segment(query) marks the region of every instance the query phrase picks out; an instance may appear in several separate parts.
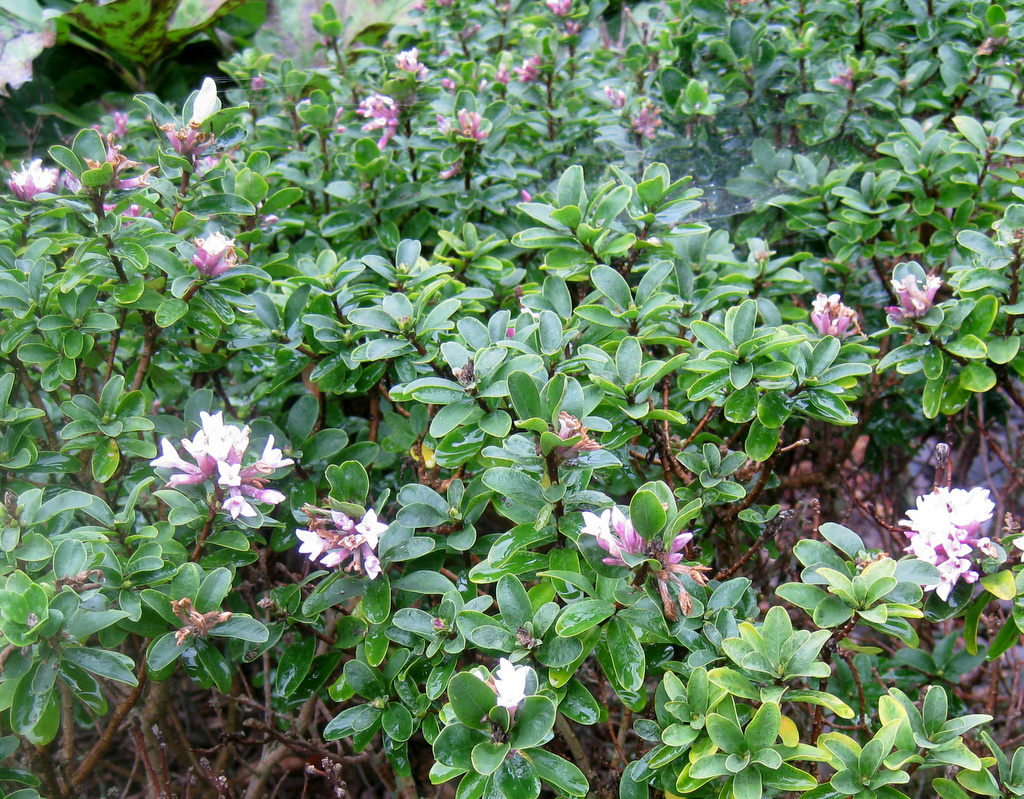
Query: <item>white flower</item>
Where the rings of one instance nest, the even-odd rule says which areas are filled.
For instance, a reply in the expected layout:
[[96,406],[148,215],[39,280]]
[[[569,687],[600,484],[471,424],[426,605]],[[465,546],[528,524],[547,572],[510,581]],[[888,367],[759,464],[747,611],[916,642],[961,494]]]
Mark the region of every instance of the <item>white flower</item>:
[[501,658],[495,673],[493,686],[497,694],[497,704],[511,711],[515,709],[526,696],[526,681],[532,669],[528,666],[514,666],[507,658]]
[[283,452],[279,449],[274,447],[274,435],[269,435],[263,452],[259,459],[252,467],[258,472],[262,474],[268,474],[276,469],[295,463],[291,458],[282,458]]
[[200,89],[193,103],[193,112],[189,124],[198,127],[217,111],[220,107],[215,80],[207,76],[203,81]]
[[315,561],[322,555],[328,546],[328,542],[316,532],[306,529],[296,529],[296,534],[302,543],[298,550],[302,554],[307,554],[310,560]]
[[379,537],[388,530],[388,525],[378,521],[374,509],[369,509],[360,522],[355,528],[363,537],[365,542],[369,544],[372,548],[376,548],[379,541]]
[[223,501],[222,506],[224,510],[228,511],[232,518],[236,520],[239,516],[252,517],[257,515],[256,509],[240,494],[233,494]]

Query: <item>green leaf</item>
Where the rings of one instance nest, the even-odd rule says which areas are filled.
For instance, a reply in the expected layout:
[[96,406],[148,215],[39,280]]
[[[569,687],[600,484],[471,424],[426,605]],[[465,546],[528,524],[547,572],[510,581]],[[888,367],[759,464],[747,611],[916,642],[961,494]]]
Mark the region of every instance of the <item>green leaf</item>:
[[363,598],[362,605],[364,614],[369,622],[373,624],[382,624],[387,621],[391,611],[391,587],[387,575],[381,575],[370,581]]
[[632,293],[628,284],[619,272],[609,266],[597,265],[591,271],[591,280],[596,288],[620,310],[628,309],[632,303]]
[[691,330],[699,342],[712,351],[719,351],[728,353],[733,351],[733,345],[729,338],[725,336],[719,328],[714,325],[700,320],[695,320],[691,325]]
[[635,493],[630,503],[630,520],[641,537],[648,541],[654,540],[660,536],[667,520],[667,512],[661,500],[652,490],[640,490]]
[[475,674],[467,672],[461,672],[454,675],[448,685],[448,694],[454,713],[461,723],[467,727],[477,729],[489,729],[490,725],[488,717],[490,712],[496,705],[497,695],[494,689]]
[[614,614],[615,610],[613,605],[605,600],[595,599],[586,599],[568,604],[561,613],[555,623],[555,632],[562,637],[572,637],[599,624]]
[[758,419],[754,419],[750,424],[744,448],[748,457],[757,462],[763,462],[773,455],[779,443],[780,435],[779,428],[768,427],[762,424]]
[[508,629],[515,630],[533,619],[533,611],[529,596],[518,577],[514,575],[506,575],[499,579],[496,588],[496,597],[503,622]]
[[437,572],[421,570],[405,574],[392,585],[396,589],[421,594],[445,594],[451,591],[455,591],[455,586],[450,580]]
[[504,760],[496,772],[492,775],[489,789],[484,792],[484,799],[536,799],[540,792],[541,786],[537,771],[533,764],[520,753],[516,752]]
[[484,741],[473,747],[471,755],[471,760],[474,771],[482,775],[491,775],[498,769],[508,754],[511,748],[509,742],[499,743]]
[[607,645],[614,674],[609,676],[613,677],[615,683],[628,691],[639,691],[643,685],[646,669],[646,663],[644,651],[629,623],[616,616],[611,619],[606,626]]
[[545,696],[536,695],[526,697],[516,711],[514,723],[509,735],[509,743],[517,750],[527,749],[542,744],[550,738],[555,719],[556,708],[553,702]]
[[580,681],[571,677],[566,684],[566,692],[559,705],[559,711],[568,718],[578,723],[586,725],[592,725],[604,720],[607,714],[606,710]]
[[138,684],[138,680],[132,670],[135,664],[130,657],[121,653],[108,650],[82,647],[65,647],[61,650],[62,658],[96,675],[134,686]]
[[373,700],[388,693],[380,673],[359,660],[353,659],[346,663],[344,669],[345,682],[358,694],[366,699]]
[[291,696],[309,673],[316,650],[316,639],[310,636],[301,638],[287,647],[279,660],[276,672],[276,690],[284,696]]
[[178,321],[188,313],[189,307],[187,303],[180,299],[172,297],[168,297],[163,300],[157,309],[154,320],[159,327],[164,328],[170,327]]
[[369,488],[369,479],[364,464],[354,460],[350,460],[338,465],[328,466],[325,475],[331,486],[331,496],[341,502],[349,502],[360,506],[364,505]]
[[980,581],[982,587],[999,599],[1007,601],[1013,601],[1016,597],[1016,587],[1013,574],[1010,570],[1003,570],[982,577]]
[[391,702],[386,707],[381,719],[382,726],[386,734],[396,741],[408,741],[412,736],[416,728],[411,712],[402,704],[395,702]]
[[752,752],[772,746],[778,737],[781,720],[781,712],[778,704],[771,702],[765,702],[756,712],[744,731],[744,736],[748,749]]
[[994,371],[985,364],[974,362],[966,365],[960,373],[959,382],[961,387],[973,393],[983,393],[994,387],[997,381],[997,377]]
[[961,336],[955,340],[947,343],[946,349],[954,355],[969,359],[984,359],[987,353],[987,349],[984,342],[976,336],[969,334]]
[[533,764],[541,780],[562,794],[571,797],[585,797],[589,790],[589,784],[582,772],[576,766],[562,758],[543,749],[533,749],[525,755]]
[[626,337],[620,341],[615,357],[616,370],[623,386],[628,386],[640,377],[643,361],[643,353],[639,339],[632,337]]
[[345,709],[327,724],[322,732],[324,740],[331,741],[346,737],[351,737],[356,734],[374,728],[379,724],[382,711],[374,706],[366,704]]
[[757,418],[761,425],[767,428],[777,429],[781,427],[789,417],[791,411],[789,401],[784,392],[777,390],[773,390],[762,395],[758,402],[757,411]]
[[852,559],[856,559],[860,552],[865,549],[864,543],[856,533],[848,528],[832,522],[827,522],[819,526],[822,536],[830,543]]
[[710,738],[721,751],[728,754],[737,754],[745,751],[747,744],[742,731],[735,721],[717,713],[712,713],[707,716],[705,720],[706,729]]
[[151,642],[147,652],[147,663],[150,670],[154,672],[160,672],[179,658],[183,653],[191,648],[191,641],[186,639],[180,646],[176,640],[176,633],[169,632]]
[[245,614],[234,614],[231,618],[213,627],[209,634],[216,637],[232,638],[251,643],[265,643],[269,638],[269,630],[259,621]]
[[586,197],[584,187],[584,172],[582,167],[578,165],[572,165],[561,175],[556,188],[556,202],[559,207],[574,205],[580,207],[586,206]]

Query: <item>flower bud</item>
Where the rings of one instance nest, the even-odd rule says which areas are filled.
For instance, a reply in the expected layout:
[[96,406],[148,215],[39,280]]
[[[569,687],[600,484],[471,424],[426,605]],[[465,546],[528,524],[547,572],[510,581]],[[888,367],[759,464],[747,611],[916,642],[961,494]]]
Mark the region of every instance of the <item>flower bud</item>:
[[189,124],[198,127],[220,109],[220,102],[218,98],[216,84],[212,78],[206,77],[203,82],[198,94],[194,100],[192,108],[193,112]]

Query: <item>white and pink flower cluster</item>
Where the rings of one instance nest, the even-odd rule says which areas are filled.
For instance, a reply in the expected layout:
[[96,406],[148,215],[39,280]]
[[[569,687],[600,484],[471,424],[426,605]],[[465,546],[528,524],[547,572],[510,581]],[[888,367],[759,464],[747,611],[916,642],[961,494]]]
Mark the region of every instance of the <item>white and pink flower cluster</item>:
[[623,559],[623,554],[648,557],[657,557],[667,570],[683,561],[683,551],[693,538],[692,532],[682,532],[674,538],[667,552],[655,542],[654,548],[637,532],[628,517],[617,506],[604,511],[599,515],[589,512],[583,512],[584,526],[580,533],[593,535],[601,547],[610,555],[602,561],[610,565],[632,566]]
[[162,455],[149,463],[154,467],[178,470],[167,482],[166,487],[197,484],[210,481],[223,509],[236,519],[240,516],[255,517],[258,511],[250,504],[249,499],[275,505],[287,499],[281,492],[266,488],[267,477],[277,469],[295,463],[292,459],[282,457],[282,451],[274,447],[274,437],[270,435],[259,459],[251,465],[243,467],[242,462],[249,444],[249,427],[238,427],[224,423],[222,412],[211,414],[200,412],[201,428],[191,440],[183,439],[180,444],[196,462],[190,463],[182,458],[167,438],[161,440]]
[[854,332],[859,330],[856,311],[842,303],[840,294],[826,295],[820,292],[813,303],[810,319],[822,337],[827,335],[842,338]]
[[21,171],[12,173],[7,184],[18,200],[31,201],[39,194],[53,191],[57,186],[60,172],[54,168],[43,168],[41,159],[35,159],[25,168]]
[[358,523],[340,511],[324,511],[307,505],[303,510],[310,519],[308,527],[297,529],[296,534],[302,543],[299,549],[300,553],[306,554],[310,560],[330,568],[336,567],[348,560],[345,571],[362,573],[375,580],[381,573],[381,565],[375,551],[381,538],[389,526],[379,521],[374,510],[369,509]]
[[417,48],[412,48],[398,54],[396,58],[396,64],[399,69],[410,73],[419,81],[425,80],[428,74],[428,68],[419,61],[419,53]]
[[361,129],[365,131],[383,130],[383,134],[377,142],[378,148],[383,151],[397,130],[399,117],[399,106],[393,98],[377,93],[373,93],[362,101],[356,110],[358,114],[370,120]]
[[946,600],[958,582],[975,583],[980,575],[973,567],[971,556],[976,549],[985,554],[994,554],[990,538],[978,535],[981,525],[993,518],[994,506],[987,489],[974,488],[970,490],[939,488],[931,493],[918,497],[916,509],[907,511],[907,519],[900,521],[901,525],[909,529],[905,533],[911,540],[906,549],[920,559],[936,566],[940,574],[940,583],[931,587],[941,599]]
[[927,276],[923,288],[917,276],[911,274],[906,276],[901,280],[891,280],[891,286],[897,297],[899,305],[884,308],[893,322],[899,323],[924,316],[933,306],[936,293],[944,283],[939,277],[932,275]]

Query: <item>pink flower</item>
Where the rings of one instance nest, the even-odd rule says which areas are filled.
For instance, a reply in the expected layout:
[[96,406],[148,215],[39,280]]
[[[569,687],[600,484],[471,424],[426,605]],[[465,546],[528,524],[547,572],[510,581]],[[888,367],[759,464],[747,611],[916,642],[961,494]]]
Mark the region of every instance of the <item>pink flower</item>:
[[641,108],[637,116],[632,119],[632,130],[642,137],[653,141],[657,135],[657,130],[662,124],[660,117],[660,109],[648,100]]
[[525,83],[529,83],[538,79],[539,75],[539,68],[542,63],[540,56],[535,55],[523,61],[521,66],[514,69],[520,82]]
[[307,554],[312,561],[318,561],[323,565],[330,568],[339,566],[346,561],[350,561],[345,571],[364,573],[372,580],[381,574],[381,564],[375,553],[381,537],[389,527],[378,520],[375,511],[369,509],[358,523],[339,511],[324,511],[307,505],[303,510],[311,520],[307,528],[295,531],[302,544],[299,549],[300,553]]
[[523,202],[532,202],[533,197],[531,193],[524,189],[520,192],[521,198]]
[[124,137],[127,133],[127,129],[129,118],[127,113],[117,111],[112,112],[113,126],[113,135],[119,138]]
[[992,542],[986,537],[978,535],[981,525],[992,519],[995,507],[987,489],[975,488],[970,490],[939,488],[929,494],[917,497],[917,508],[907,512],[907,519],[901,520],[900,525],[908,528],[906,534],[911,541],[905,549],[919,558],[936,566],[940,574],[940,582],[931,587],[941,599],[946,600],[957,582],[975,583],[980,577],[970,558],[976,548],[988,555]]
[[460,109],[457,114],[457,118],[460,126],[460,132],[462,136],[473,139],[479,142],[488,138],[490,131],[489,127],[481,115],[476,112],[471,112],[466,109]]
[[450,179],[461,173],[463,166],[463,159],[459,159],[448,168],[439,172],[439,177],[444,180]]
[[255,91],[259,91],[263,90],[266,86],[265,78],[262,75],[258,74],[252,78],[250,85],[251,90]]
[[572,0],[546,0],[546,5],[552,13],[558,16],[565,16],[570,12],[572,4]]
[[904,277],[902,281],[892,280],[891,285],[897,296],[900,305],[885,308],[892,321],[898,323],[923,316],[931,309],[936,293],[943,283],[939,277],[930,275],[926,279],[923,291],[917,276],[910,274]]
[[443,88],[450,92],[454,92],[458,85],[451,79],[446,77],[441,79],[440,83]]
[[839,294],[826,295],[819,292],[812,306],[811,321],[822,336],[828,335],[843,338],[858,329],[857,316],[855,311],[842,303]]
[[399,107],[393,98],[377,93],[373,93],[359,104],[356,112],[371,121],[362,126],[362,130],[369,131],[383,129],[383,134],[377,143],[379,149],[384,150],[390,140],[395,134],[398,125]]
[[495,81],[500,84],[507,85],[510,81],[511,77],[508,68],[506,64],[501,64],[498,69],[495,76]]
[[855,88],[854,77],[854,73],[852,68],[845,68],[840,74],[829,79],[828,84],[836,86],[847,91],[851,91]]
[[237,257],[235,250],[235,239],[226,237],[218,231],[205,238],[198,238],[193,241],[198,249],[192,260],[198,271],[207,278],[215,278],[231,269],[236,265]]
[[647,554],[647,543],[637,532],[627,517],[616,506],[602,512],[600,516],[590,512],[583,512],[584,527],[580,530],[582,534],[593,535],[601,547],[608,552],[610,557],[604,558],[603,563],[631,567],[623,558],[623,554],[642,556]]
[[33,201],[37,195],[46,192],[51,192],[57,187],[59,176],[59,170],[52,168],[43,168],[41,159],[36,159],[20,172],[12,173],[7,185],[18,199],[24,201]]
[[622,90],[608,86],[604,88],[604,92],[614,109],[622,109],[625,105],[627,98],[625,92]]
[[295,461],[283,457],[281,450],[274,447],[274,437],[270,436],[258,461],[250,466],[241,466],[249,443],[249,426],[240,428],[224,423],[222,412],[211,414],[200,412],[201,428],[191,440],[182,440],[181,445],[193,459],[194,464],[184,460],[167,438],[161,440],[162,455],[149,463],[152,467],[178,470],[177,474],[172,475],[165,486],[172,487],[210,482],[223,509],[236,519],[240,516],[252,517],[258,513],[247,500],[251,499],[270,504],[278,504],[287,498],[281,493],[265,487],[266,477],[278,468],[290,465]]
[[421,64],[418,59],[418,50],[416,47],[398,54],[396,58],[396,62],[399,69],[412,73],[419,80],[423,80],[428,76],[428,71],[425,65]]

